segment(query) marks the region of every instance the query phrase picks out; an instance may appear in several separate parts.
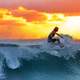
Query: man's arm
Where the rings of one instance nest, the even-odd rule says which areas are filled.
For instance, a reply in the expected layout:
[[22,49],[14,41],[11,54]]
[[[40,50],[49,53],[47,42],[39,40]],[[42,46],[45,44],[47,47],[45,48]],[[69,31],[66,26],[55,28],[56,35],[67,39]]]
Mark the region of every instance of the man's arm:
[[61,34],[55,33],[62,38],[64,37],[60,35]]

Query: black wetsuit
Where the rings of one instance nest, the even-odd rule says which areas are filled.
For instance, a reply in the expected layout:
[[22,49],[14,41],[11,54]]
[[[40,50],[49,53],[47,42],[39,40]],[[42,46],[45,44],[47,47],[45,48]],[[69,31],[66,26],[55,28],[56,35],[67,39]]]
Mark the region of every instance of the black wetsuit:
[[57,43],[60,43],[59,39],[54,38],[53,40],[52,37],[56,35],[51,33],[48,37],[48,42],[53,42],[53,43],[57,41],[59,42]]

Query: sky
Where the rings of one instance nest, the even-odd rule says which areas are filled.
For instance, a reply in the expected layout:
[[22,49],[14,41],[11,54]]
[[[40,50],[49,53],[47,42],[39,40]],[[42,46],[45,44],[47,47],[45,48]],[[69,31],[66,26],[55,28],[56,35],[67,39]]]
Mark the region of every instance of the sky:
[[20,6],[24,6],[30,9],[34,9],[42,11],[53,12],[80,12],[80,0],[0,0],[0,7],[5,7],[10,8],[14,7],[13,8]]
[[79,25],[80,21],[80,7],[79,9],[80,1],[78,0],[65,0],[67,1],[63,0],[0,0],[0,39],[34,39],[47,38],[47,37],[51,31],[52,31],[55,26],[58,26],[59,28],[59,33],[62,34],[66,34],[71,36],[75,39],[80,39],[80,23]]

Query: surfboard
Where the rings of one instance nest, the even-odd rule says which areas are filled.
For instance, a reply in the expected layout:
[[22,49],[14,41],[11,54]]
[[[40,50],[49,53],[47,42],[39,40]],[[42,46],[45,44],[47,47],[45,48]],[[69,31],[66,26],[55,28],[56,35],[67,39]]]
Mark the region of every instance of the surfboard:
[[62,42],[58,43],[57,41],[55,42],[47,42],[50,43],[53,47],[58,46],[61,48],[64,48],[65,47],[63,43]]

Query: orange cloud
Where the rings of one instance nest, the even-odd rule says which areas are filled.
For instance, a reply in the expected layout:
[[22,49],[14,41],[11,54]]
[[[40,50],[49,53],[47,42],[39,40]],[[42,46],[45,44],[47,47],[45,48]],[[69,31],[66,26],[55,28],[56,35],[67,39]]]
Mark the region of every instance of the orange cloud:
[[[0,16],[1,14],[0,19],[0,38],[3,39],[23,39],[21,38],[26,39],[31,39],[37,37],[35,38],[40,38],[40,36],[37,36],[38,32],[39,31],[36,32],[34,28],[37,28],[35,27],[37,26],[32,23],[27,21],[30,20],[31,16],[30,17],[30,18],[26,16],[25,17],[20,9],[19,9],[15,11],[14,9],[14,11],[10,11],[6,9],[0,9]],[[38,18],[39,20],[41,19],[36,17],[38,16],[38,12],[35,13],[36,16],[34,20],[35,22],[37,18],[37,20],[38,22]],[[27,10],[25,10],[27,15],[27,12],[29,14]],[[31,14],[30,15],[33,13],[31,12],[30,11]],[[33,21],[32,19],[31,21]],[[19,14],[21,15],[18,15]],[[16,16],[17,15],[19,16]]]
[[[9,10],[9,9],[0,8],[0,39],[35,39],[46,38],[53,28],[53,27],[58,26],[59,26],[60,30],[59,32],[64,34],[65,33],[70,35],[76,38],[80,37],[80,35],[77,35],[77,29],[75,32],[75,29],[73,26],[72,24],[74,23],[70,23],[72,25],[70,26],[69,24],[68,25],[67,27],[65,20],[66,21],[68,22],[66,23],[69,23],[69,21],[63,14],[51,13],[40,12],[35,10],[29,10],[21,6],[19,8],[12,10],[14,9]],[[68,26],[69,26],[72,27],[69,29],[72,30],[73,30],[73,27],[74,29],[74,31],[73,32],[69,31],[71,32],[68,31]],[[75,19],[74,17],[72,18],[70,18],[70,22],[74,19]],[[60,27],[63,26],[64,26],[64,28]],[[77,27],[78,29],[80,28],[78,27]],[[64,24],[66,25],[63,25]],[[76,24],[75,25],[76,27]]]
[[37,10],[29,10],[21,6],[20,7],[16,8],[18,9],[12,10],[12,15],[16,16],[17,17],[22,17],[26,19],[26,20],[30,22],[35,21],[40,21],[38,22],[46,20],[47,18],[44,14],[44,13],[36,11]]

